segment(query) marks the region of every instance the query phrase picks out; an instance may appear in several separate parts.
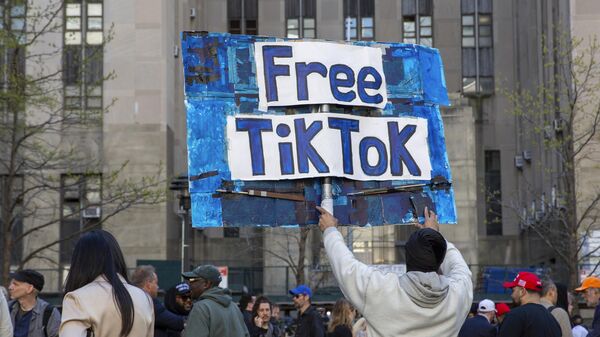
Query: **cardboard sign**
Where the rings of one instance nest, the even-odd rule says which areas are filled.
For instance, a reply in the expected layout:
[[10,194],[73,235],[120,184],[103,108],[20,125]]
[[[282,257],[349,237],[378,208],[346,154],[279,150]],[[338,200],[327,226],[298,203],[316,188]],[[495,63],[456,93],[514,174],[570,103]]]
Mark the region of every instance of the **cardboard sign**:
[[238,180],[272,180],[308,178],[334,176],[357,180],[431,180],[431,167],[427,139],[427,120],[423,118],[380,118],[347,116],[342,114],[319,113],[290,116],[263,115],[259,116],[236,115],[227,117],[228,162],[230,163],[231,178]]
[[259,91],[259,109],[266,111],[268,107],[310,104],[335,104],[384,108],[387,102],[386,84],[382,61],[382,51],[378,48],[357,46],[326,42],[301,41],[297,42],[258,42],[254,45],[257,80]]
[[[314,209],[321,201],[322,177],[332,177],[334,214],[342,224],[365,226],[415,223],[424,204],[436,209],[440,223],[456,223],[456,215],[450,170],[446,153],[443,125],[438,105],[448,103],[441,60],[437,50],[410,44],[370,42],[337,43],[325,41],[290,41],[278,38],[199,32],[185,32],[181,35],[187,114],[188,173],[193,227],[250,226],[303,226],[318,223],[318,212]],[[322,104],[328,104],[328,113],[318,112]]]

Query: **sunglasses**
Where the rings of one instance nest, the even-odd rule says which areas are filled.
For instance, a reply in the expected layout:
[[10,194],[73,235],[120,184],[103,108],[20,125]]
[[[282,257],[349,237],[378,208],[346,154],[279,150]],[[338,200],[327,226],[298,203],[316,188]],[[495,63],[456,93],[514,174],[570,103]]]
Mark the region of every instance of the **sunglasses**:
[[187,281],[189,284],[200,281],[206,281],[203,278],[199,277],[197,278],[191,278],[187,279]]
[[301,296],[305,296],[302,294],[296,294],[292,296],[294,297],[292,298],[299,298]]

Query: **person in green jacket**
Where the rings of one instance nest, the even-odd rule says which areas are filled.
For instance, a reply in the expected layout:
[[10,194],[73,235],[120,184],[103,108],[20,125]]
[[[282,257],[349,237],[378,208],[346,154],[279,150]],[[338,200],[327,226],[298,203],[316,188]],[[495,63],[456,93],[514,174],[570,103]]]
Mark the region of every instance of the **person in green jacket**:
[[218,286],[221,281],[221,276],[219,270],[215,267],[211,265],[204,265],[198,267],[192,271],[183,273],[182,275],[190,285],[192,298],[195,302],[188,318],[186,327],[182,337],[249,337],[249,333],[245,324],[242,313],[232,300],[231,296]]

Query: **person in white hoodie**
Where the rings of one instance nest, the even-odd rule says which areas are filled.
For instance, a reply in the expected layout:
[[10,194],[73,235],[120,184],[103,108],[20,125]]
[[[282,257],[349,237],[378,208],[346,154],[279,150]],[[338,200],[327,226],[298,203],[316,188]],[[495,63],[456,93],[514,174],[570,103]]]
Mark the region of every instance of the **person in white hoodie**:
[[317,207],[321,214],[319,224],[323,234],[324,245],[335,277],[343,294],[366,319],[369,337],[398,337],[402,336],[419,337],[453,337],[457,335],[468,314],[473,298],[473,289],[470,271],[461,254],[453,244],[446,241],[440,233],[436,214],[425,209],[425,223],[417,226],[421,228],[412,234],[406,244],[407,273],[399,275],[394,273],[385,273],[358,261],[347,247],[343,237],[337,229],[338,220],[321,207]]

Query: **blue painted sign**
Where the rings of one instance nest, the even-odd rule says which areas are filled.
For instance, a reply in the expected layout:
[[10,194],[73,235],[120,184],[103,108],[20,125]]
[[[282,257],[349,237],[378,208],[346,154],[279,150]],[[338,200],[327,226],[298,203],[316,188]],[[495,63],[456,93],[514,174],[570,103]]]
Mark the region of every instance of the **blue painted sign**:
[[[441,60],[437,50],[416,45],[370,42],[338,43],[322,41],[289,41],[284,39],[216,33],[183,32],[182,42],[188,129],[188,170],[192,203],[193,227],[306,225],[317,223],[318,215],[314,208],[321,200],[321,177],[333,177],[334,213],[342,224],[359,225],[407,224],[422,216],[422,207],[427,206],[437,211],[440,223],[456,223],[456,215],[450,170],[447,157],[439,105],[448,103]],[[328,113],[315,113],[321,104],[328,104]]]

